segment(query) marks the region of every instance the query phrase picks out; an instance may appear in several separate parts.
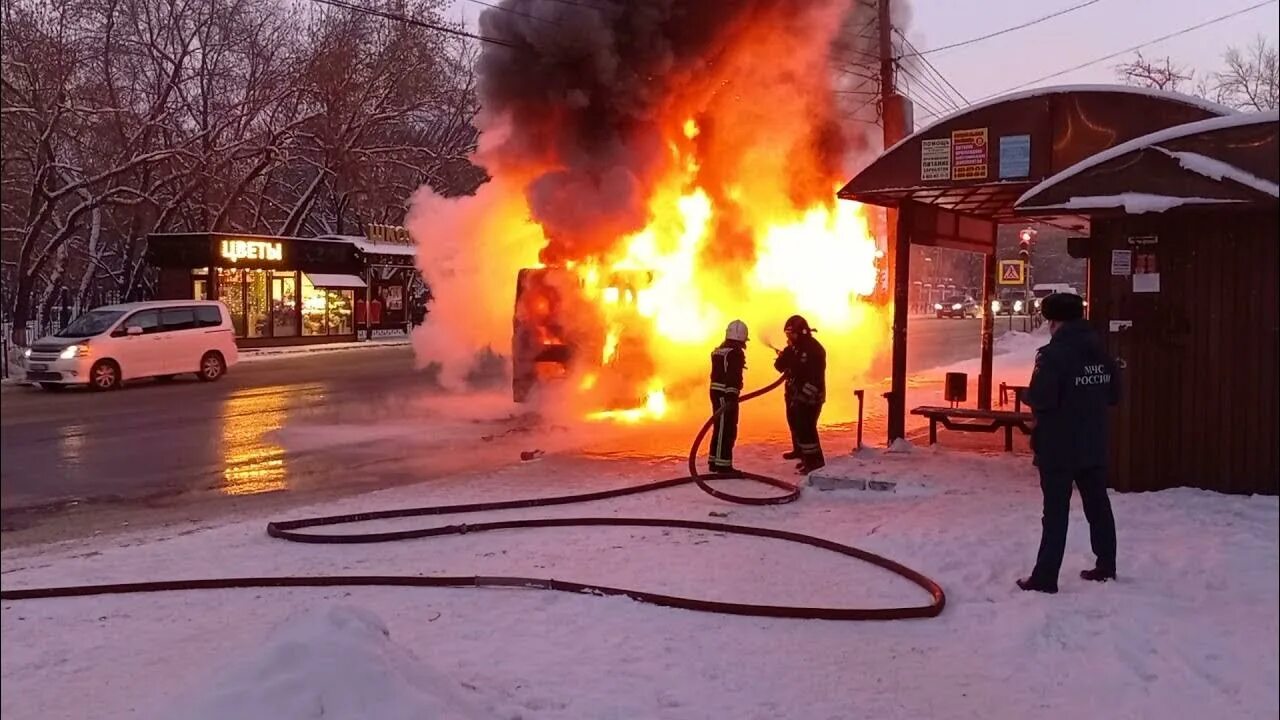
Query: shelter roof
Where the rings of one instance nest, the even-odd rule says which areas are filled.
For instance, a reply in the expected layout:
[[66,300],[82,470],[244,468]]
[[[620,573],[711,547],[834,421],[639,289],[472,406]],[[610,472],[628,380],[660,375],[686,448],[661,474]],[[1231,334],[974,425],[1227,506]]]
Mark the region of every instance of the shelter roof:
[[1125,142],[1167,127],[1234,114],[1230,108],[1180,94],[1125,86],[1101,85],[1071,85],[1038,89],[1006,95],[965,108],[918,131],[888,149],[839,191],[839,197],[894,208],[908,201],[933,205],[938,209],[999,222],[1015,220],[1014,204],[1029,188],[1091,156]]
[[1160,212],[1180,206],[1241,206],[1275,205],[1280,195],[1280,148],[1277,143],[1280,132],[1280,111],[1236,114],[1171,127],[1136,138],[1099,153],[1057,173],[1026,191],[1014,204],[1020,214],[1052,214],[1068,211],[1084,214]]

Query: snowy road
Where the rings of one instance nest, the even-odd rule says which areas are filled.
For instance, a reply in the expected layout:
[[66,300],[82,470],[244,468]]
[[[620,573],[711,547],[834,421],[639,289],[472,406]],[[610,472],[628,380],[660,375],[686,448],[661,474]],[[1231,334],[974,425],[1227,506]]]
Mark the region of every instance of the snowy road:
[[[500,444],[480,445],[480,438],[509,430],[510,407],[498,407],[499,397],[489,398],[489,409],[466,423],[443,428],[433,423],[432,390],[424,375],[414,371],[411,350],[406,346],[285,357],[239,365],[223,382],[207,386],[191,380],[167,384],[144,384],[111,394],[69,393],[54,395],[29,388],[5,388],[1,414],[0,488],[6,529],[26,529],[77,502],[77,513],[100,512],[104,503],[175,507],[198,500],[256,502],[255,498],[281,490],[316,495],[362,490],[420,480],[458,470],[513,462],[520,452],[513,446],[494,453]],[[977,355],[978,320],[912,320],[910,364],[913,369],[952,362]],[[650,445],[651,453],[665,453],[684,442],[685,431]],[[434,454],[425,465],[420,450],[427,441],[448,445],[451,452]]]

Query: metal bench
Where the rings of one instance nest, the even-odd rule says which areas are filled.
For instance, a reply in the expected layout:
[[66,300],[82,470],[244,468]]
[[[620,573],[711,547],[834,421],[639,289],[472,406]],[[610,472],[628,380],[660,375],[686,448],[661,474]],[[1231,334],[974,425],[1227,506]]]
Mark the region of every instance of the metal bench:
[[1020,412],[1025,401],[1025,393],[1029,390],[1028,386],[1007,384],[1008,383],[1001,382],[999,392],[999,403],[1001,407],[1007,405],[1009,401],[1009,394],[1013,395],[1014,412]]
[[1013,431],[1016,429],[1029,436],[1034,417],[1030,412],[1012,411],[1000,411],[931,406],[922,406],[911,410],[911,414],[929,418],[929,445],[937,444],[937,427],[939,423],[946,429],[959,432],[983,432],[992,433],[1003,428],[1005,435],[1005,450],[1010,453],[1013,448]]

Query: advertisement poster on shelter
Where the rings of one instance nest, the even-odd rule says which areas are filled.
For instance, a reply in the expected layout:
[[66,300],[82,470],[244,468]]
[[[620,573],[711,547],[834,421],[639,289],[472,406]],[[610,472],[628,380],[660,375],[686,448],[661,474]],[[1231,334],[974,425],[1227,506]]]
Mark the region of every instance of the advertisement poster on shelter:
[[999,178],[1003,179],[1027,177],[1030,172],[1030,159],[1031,137],[1028,133],[1023,135],[1003,136],[999,138]]
[[951,176],[951,140],[948,138],[923,140],[921,144],[921,181],[949,180]]
[[989,157],[988,132],[986,128],[953,131],[951,140],[952,150],[952,180],[979,180],[988,178],[988,163]]

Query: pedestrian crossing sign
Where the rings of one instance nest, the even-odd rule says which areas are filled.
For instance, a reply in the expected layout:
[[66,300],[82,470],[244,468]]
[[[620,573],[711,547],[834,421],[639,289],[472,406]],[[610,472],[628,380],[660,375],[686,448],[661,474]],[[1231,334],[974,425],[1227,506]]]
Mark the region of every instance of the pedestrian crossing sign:
[[1021,260],[1001,260],[999,264],[999,284],[1004,285],[1025,285],[1025,263]]

